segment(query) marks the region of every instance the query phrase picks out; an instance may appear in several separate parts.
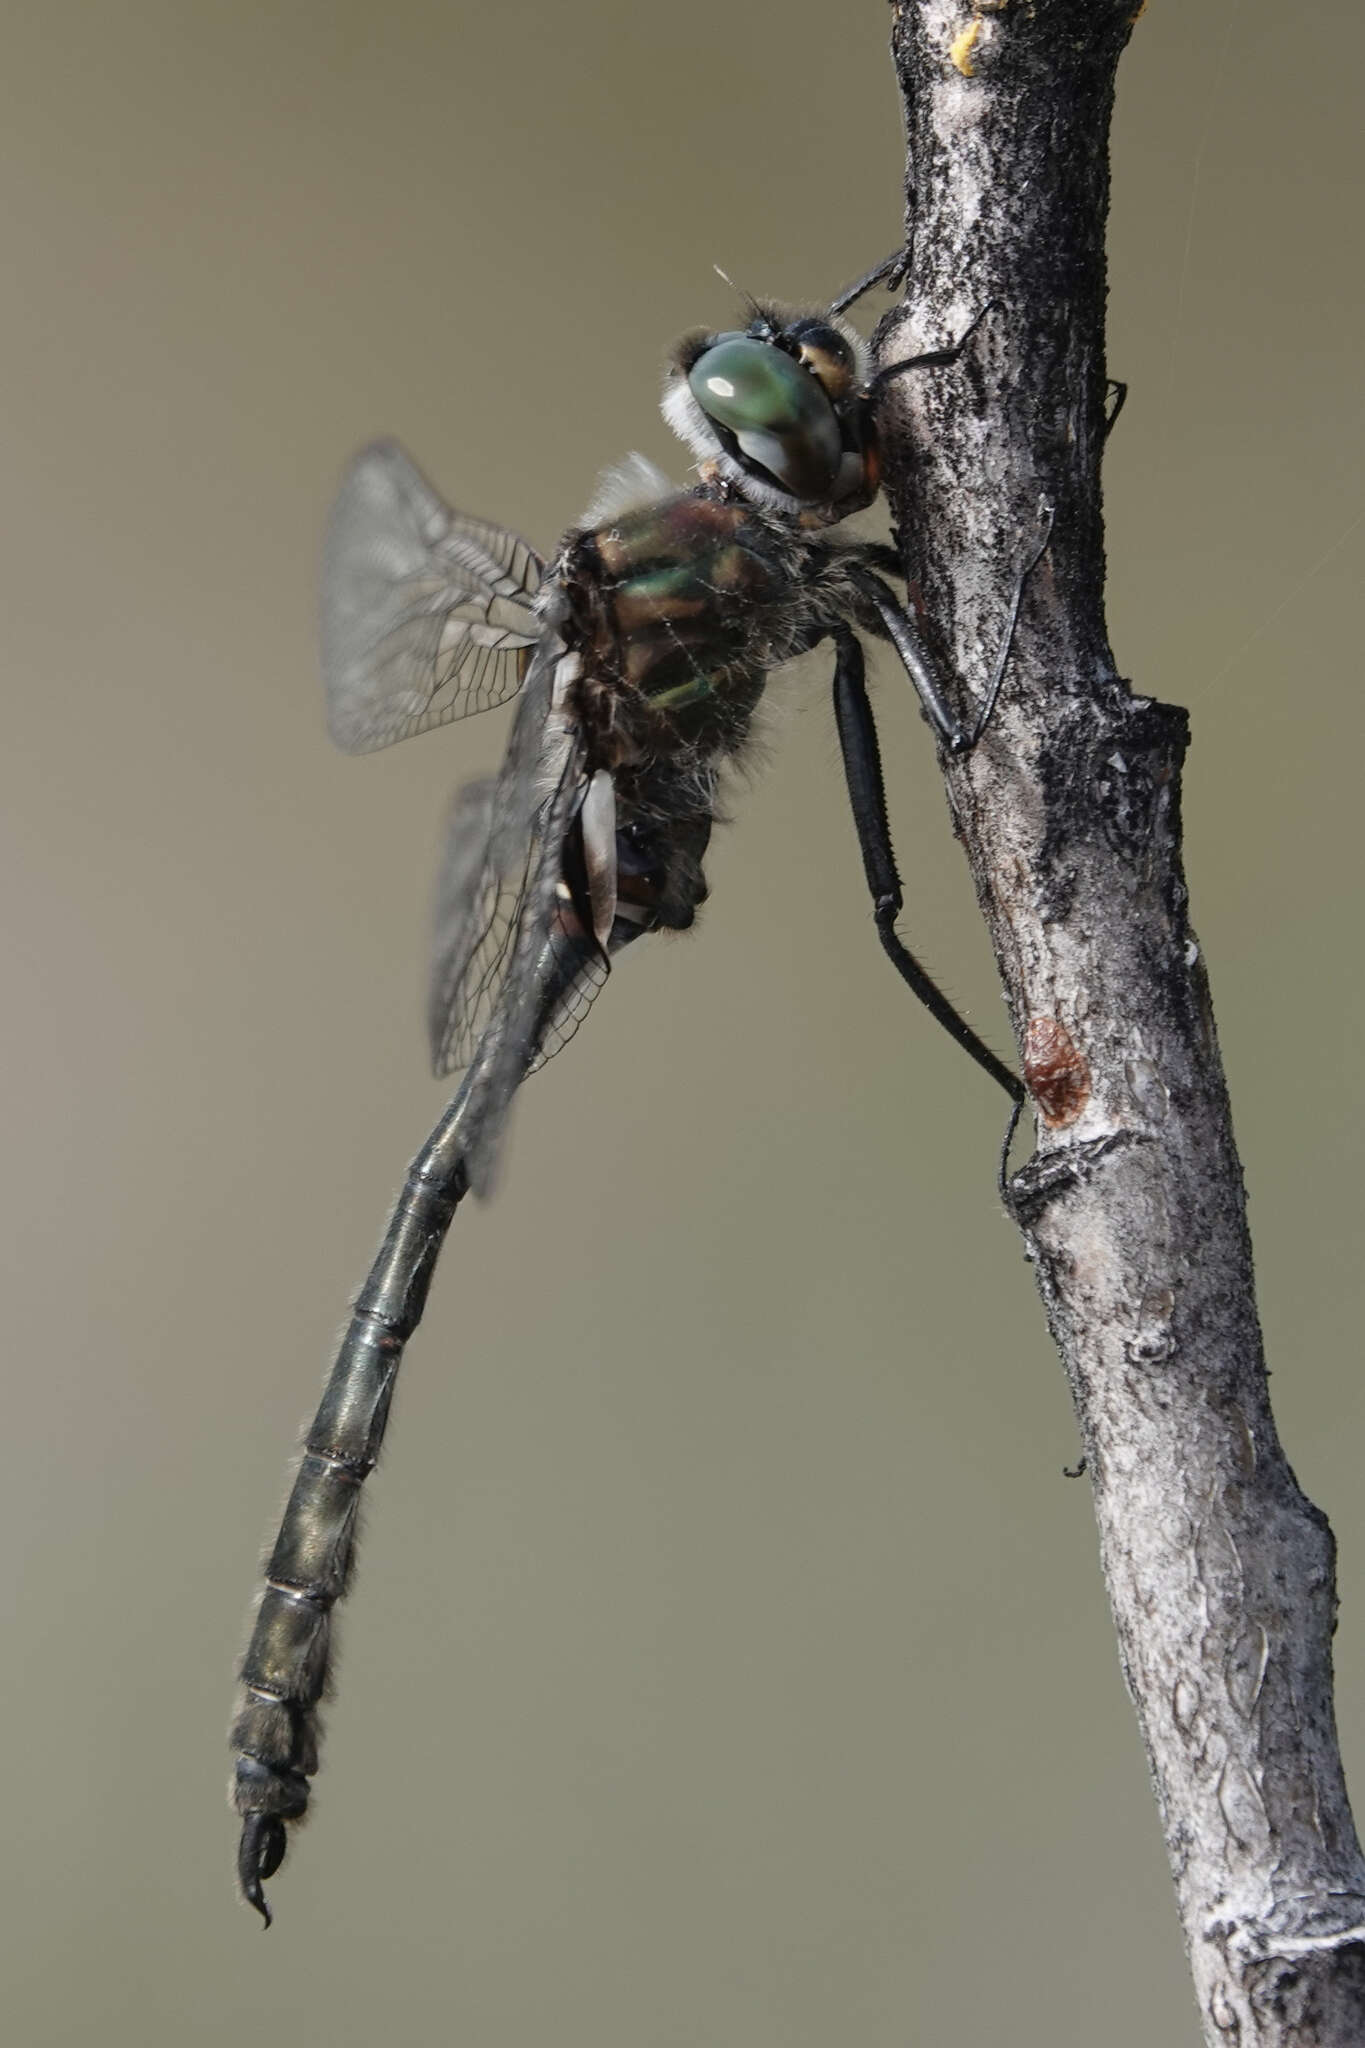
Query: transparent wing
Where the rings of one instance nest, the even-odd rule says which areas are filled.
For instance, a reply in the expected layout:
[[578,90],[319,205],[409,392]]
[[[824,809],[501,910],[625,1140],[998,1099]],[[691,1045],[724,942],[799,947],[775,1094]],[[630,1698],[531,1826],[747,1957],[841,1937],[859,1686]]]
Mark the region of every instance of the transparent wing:
[[529,836],[501,873],[493,855],[497,778],[470,783],[457,792],[450,811],[438,870],[434,905],[432,966],[428,994],[427,1022],[432,1065],[439,1076],[467,1066],[491,1011],[492,1001],[511,943],[530,856]]
[[[518,990],[509,987],[518,935],[524,925],[536,843],[529,839],[518,852],[496,850],[497,785],[490,781],[471,785],[459,792],[453,806],[438,886],[436,931],[428,1017],[433,1067],[438,1076],[458,1072],[470,1064],[485,1030],[500,1011],[518,1005]],[[554,996],[545,1013],[528,1071],[535,1071],[572,1039],[609,970],[602,951],[560,901],[544,938],[536,974],[553,986]]]
[[361,451],[346,472],[326,529],[322,562],[321,647],[329,732],[341,749],[358,754],[500,704],[520,690],[541,626],[532,608],[544,565],[524,540],[508,531],[450,510],[396,443],[383,440]]
[[556,998],[540,1029],[538,1043],[527,1072],[536,1072],[573,1038],[609,974],[609,961],[587,936],[557,928],[552,936]]
[[486,1031],[513,1016],[534,1015],[524,1047],[527,1071],[540,1067],[570,1040],[607,975],[608,964],[591,933],[584,930],[562,883],[586,780],[581,734],[564,708],[554,703],[555,678],[563,649],[548,634],[533,659],[499,776],[465,786],[452,804],[437,881],[428,1022],[433,1067],[441,1075],[469,1066]]
[[450,814],[435,890],[432,970],[429,990],[428,1023],[433,1069],[445,1075],[467,1066],[495,1011],[520,924],[536,847],[537,813],[548,785],[553,789],[562,770],[563,730],[551,707],[559,644],[548,635],[530,666],[501,769],[496,779],[475,782],[458,792]]
[[592,955],[601,958],[596,939],[578,923],[564,889],[565,853],[575,831],[588,782],[581,734],[569,728],[559,738],[550,730],[542,759],[548,776],[559,773],[538,804],[533,847],[516,916],[514,936],[488,1028],[481,1040],[469,1079],[473,1092],[464,1156],[472,1187],[482,1195],[490,1192],[508,1110],[522,1079],[557,1048],[547,1036],[563,1008],[566,992],[577,984]]

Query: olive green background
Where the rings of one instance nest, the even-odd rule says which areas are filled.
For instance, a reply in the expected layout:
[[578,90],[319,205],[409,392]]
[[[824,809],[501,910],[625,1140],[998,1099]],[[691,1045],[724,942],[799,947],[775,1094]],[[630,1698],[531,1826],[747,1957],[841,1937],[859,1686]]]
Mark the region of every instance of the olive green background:
[[[313,1819],[276,1880],[270,1938],[232,1900],[224,1740],[232,1661],[292,1442],[405,1162],[440,1108],[419,1029],[426,899],[438,818],[451,785],[497,759],[498,715],[364,761],[328,749],[315,674],[313,578],[319,525],[341,461],[375,431],[398,432],[455,502],[549,544],[586,502],[597,468],[634,446],[686,473],[654,410],[662,351],[679,329],[732,316],[714,261],[753,290],[820,299],[896,244],[902,159],[884,5],[721,4],[56,4],[6,7],[0,80],[4,987],[4,1768],[0,1967],[8,2040],[23,2044],[470,2043],[482,2048],[896,2048],[929,2042],[1140,2048],[1197,2040],[1160,1837],[1111,1638],[1064,1384],[991,1177],[1003,1105],[895,983],[872,935],[818,659],[773,684],[765,759],[714,848],[712,902],[695,936],[633,952],[570,1052],[525,1092],[498,1200],[461,1214],[404,1379],[371,1508]],[[1107,464],[1114,647],[1136,686],[1192,705],[1186,847],[1247,1169],[1278,1416],[1294,1465],[1341,1538],[1338,1679],[1348,1769],[1365,1762],[1365,1505],[1361,1493],[1361,700],[1359,8],[1152,5],[1122,65],[1115,145],[1111,366],[1133,389]],[[984,941],[909,690],[883,663],[879,687],[910,933],[984,1029],[1008,1044]]]

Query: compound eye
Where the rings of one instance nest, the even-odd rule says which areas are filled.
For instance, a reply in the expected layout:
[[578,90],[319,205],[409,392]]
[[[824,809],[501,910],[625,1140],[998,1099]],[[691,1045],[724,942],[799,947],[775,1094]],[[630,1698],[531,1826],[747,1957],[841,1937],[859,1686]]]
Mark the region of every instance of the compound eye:
[[691,391],[706,415],[733,434],[741,453],[796,497],[815,503],[829,498],[843,453],[839,424],[824,389],[811,372],[774,345],[745,336],[723,337],[700,357],[687,375]]

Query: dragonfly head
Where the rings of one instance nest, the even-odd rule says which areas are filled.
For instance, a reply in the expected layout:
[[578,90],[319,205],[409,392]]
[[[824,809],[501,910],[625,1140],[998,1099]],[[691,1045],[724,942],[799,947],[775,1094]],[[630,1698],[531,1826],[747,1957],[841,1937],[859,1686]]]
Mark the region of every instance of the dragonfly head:
[[879,488],[876,446],[867,387],[870,370],[868,348],[856,331],[838,315],[751,302],[752,316],[745,330],[695,331],[678,342],[669,363],[663,402],[664,417],[697,456],[750,501],[817,524],[829,524],[870,503]]

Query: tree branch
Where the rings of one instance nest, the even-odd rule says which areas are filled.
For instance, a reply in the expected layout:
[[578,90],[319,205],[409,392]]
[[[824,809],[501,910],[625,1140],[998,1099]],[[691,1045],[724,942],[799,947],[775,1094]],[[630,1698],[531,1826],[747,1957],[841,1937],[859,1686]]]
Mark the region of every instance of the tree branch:
[[949,800],[995,948],[1038,1114],[1039,1151],[1011,1184],[1013,1204],[1076,1402],[1123,1669],[1147,1748],[1207,2042],[1244,2048],[1357,2048],[1365,2038],[1365,1875],[1338,1756],[1331,1693],[1334,1557],[1329,1525],[1299,1489],[1279,1444],[1269,1405],[1241,1180],[1201,951],[1189,924],[1180,843],[1180,774],[1188,733],[1183,710],[1133,695],[1114,671],[1103,613],[1104,243],[1113,80],[1137,0],[900,0],[892,40],[906,107],[908,215],[915,241],[906,299],[879,335],[883,366],[950,340],[991,298],[1002,301],[960,363],[894,379],[882,415],[887,486],[911,577],[953,672],[983,688],[1018,562],[1035,542],[1042,503],[1056,507],[1051,547],[1029,585],[997,717],[976,753],[944,766]]

